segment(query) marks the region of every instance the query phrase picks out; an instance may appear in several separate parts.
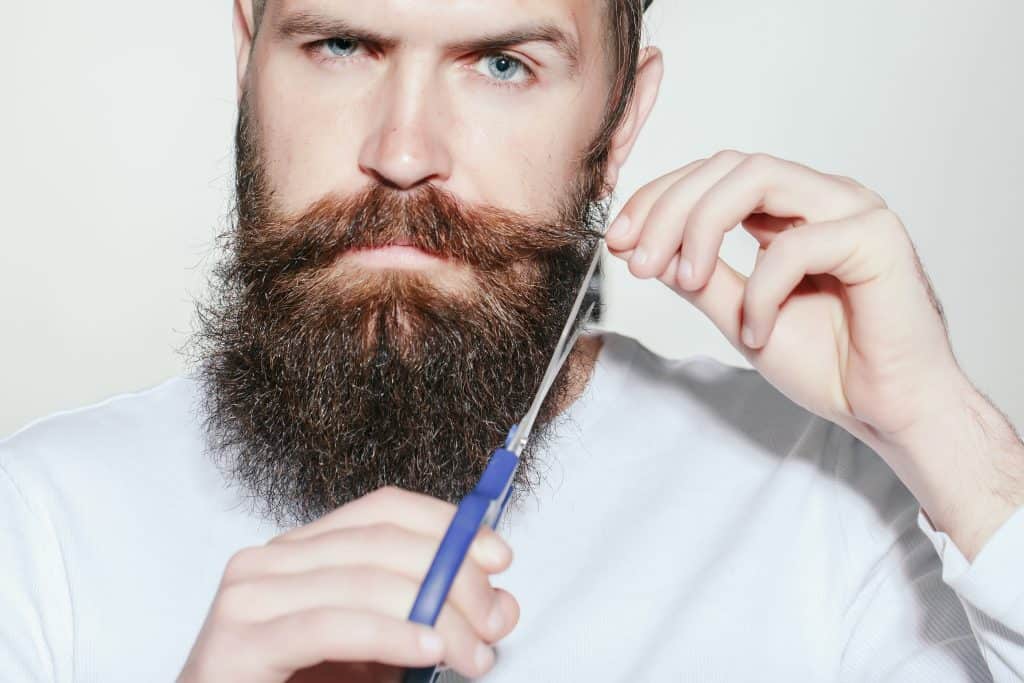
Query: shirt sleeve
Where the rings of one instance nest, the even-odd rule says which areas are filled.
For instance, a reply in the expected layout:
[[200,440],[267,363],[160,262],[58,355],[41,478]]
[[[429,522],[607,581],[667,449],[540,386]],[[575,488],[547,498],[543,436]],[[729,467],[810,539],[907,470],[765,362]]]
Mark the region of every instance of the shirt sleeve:
[[53,683],[70,680],[68,672],[59,670],[67,667],[71,661],[70,613],[65,572],[56,538],[42,517],[32,509],[29,501],[0,462],[0,680],[30,683]]
[[937,531],[922,510],[917,513],[917,525],[932,544],[942,563],[942,581],[955,591],[969,618],[972,630],[995,681],[1024,681],[1024,507],[1020,507],[986,543],[971,563],[945,532]]
[[[1019,517],[1015,541],[1013,525],[1001,529],[967,572],[965,562],[958,565],[947,538],[930,539],[920,526],[920,505],[881,458],[867,446],[851,437],[851,442],[834,444],[835,487],[834,498],[838,522],[843,592],[836,639],[839,652],[837,679],[844,682],[915,683],[920,681],[1020,683],[1024,652],[1020,632],[1021,561],[1019,551],[1022,530]],[[1015,595],[1017,631],[1007,623],[998,624],[994,616],[1005,619]],[[945,544],[937,554],[936,539]]]

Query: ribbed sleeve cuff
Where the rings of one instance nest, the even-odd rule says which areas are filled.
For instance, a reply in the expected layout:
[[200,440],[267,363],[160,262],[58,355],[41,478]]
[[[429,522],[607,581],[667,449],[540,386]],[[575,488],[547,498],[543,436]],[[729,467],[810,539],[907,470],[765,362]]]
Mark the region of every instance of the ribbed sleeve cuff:
[[955,590],[962,598],[990,617],[1009,625],[1020,622],[1024,613],[1024,507],[1020,507],[1004,522],[982,548],[972,562],[968,561],[958,547],[946,533],[935,529],[923,511],[919,510],[917,520],[919,527],[932,543],[942,562],[942,577],[945,583]]

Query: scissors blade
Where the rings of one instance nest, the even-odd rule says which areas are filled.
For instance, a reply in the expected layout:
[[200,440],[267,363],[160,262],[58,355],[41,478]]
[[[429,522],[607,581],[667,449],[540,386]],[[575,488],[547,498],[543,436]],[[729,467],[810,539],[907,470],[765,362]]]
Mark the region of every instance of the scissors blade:
[[[583,279],[570,312],[541,381],[540,386],[526,414],[518,424],[508,443],[507,449],[518,456],[522,451],[537,419],[542,405],[562,366],[569,355],[584,325],[573,328],[600,258],[602,239],[596,246],[587,271]],[[584,321],[588,319],[594,307],[592,302],[583,316]]]
[[[510,494],[511,485],[519,465],[519,458],[539,413],[541,405],[583,329],[583,323],[573,328],[599,259],[601,250],[599,242],[559,339],[528,411],[509,438],[507,447],[496,450],[479,484],[460,504],[418,594],[409,618],[413,621],[433,624],[478,527],[484,523],[495,528]],[[435,683],[440,673],[449,667],[436,666],[407,670],[402,683]],[[500,495],[493,496],[493,488],[484,485],[487,479],[504,480]],[[582,317],[583,321],[588,320],[595,306],[592,302]],[[479,491],[482,487],[490,490],[485,501]],[[481,504],[486,504],[486,509],[480,510]]]

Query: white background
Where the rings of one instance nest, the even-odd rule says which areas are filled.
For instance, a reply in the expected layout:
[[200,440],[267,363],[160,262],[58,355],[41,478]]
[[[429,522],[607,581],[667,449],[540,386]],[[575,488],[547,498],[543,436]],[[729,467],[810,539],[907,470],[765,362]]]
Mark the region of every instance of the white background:
[[[64,2],[7,2],[0,52],[0,184],[3,194],[0,258],[0,435],[12,431],[35,417],[150,385],[181,371],[193,308],[212,260],[211,239],[225,225],[232,166],[232,139],[235,111],[229,0]],[[1024,187],[1024,63],[1024,1],[864,0],[860,2],[659,0],[648,14],[651,40],[665,51],[667,72],[660,99],[620,182],[618,206],[646,181],[721,148],[762,151],[856,178],[881,193],[906,223],[947,312],[957,356],[975,383],[1020,426],[1024,426],[1021,296],[1024,229],[1020,208]],[[747,365],[707,319],[658,283],[637,281],[615,260],[607,276],[608,327],[637,336],[658,351],[676,358],[702,352],[736,365]],[[725,259],[748,273],[755,251],[753,239],[736,229],[726,238]]]

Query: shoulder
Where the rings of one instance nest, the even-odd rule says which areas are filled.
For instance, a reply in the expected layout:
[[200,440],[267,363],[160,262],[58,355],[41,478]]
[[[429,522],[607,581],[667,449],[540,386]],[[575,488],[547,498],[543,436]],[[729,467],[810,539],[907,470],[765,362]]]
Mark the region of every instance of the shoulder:
[[679,358],[666,357],[649,349],[637,340],[620,334],[605,334],[609,359],[626,369],[616,391],[618,404],[641,409],[652,420],[669,411],[688,430],[713,437],[721,451],[742,444],[763,455],[773,455],[812,469],[811,476],[834,487],[835,502],[849,514],[863,519],[860,529],[850,528],[851,533],[880,534],[879,528],[907,529],[915,522],[916,502],[888,465],[871,448],[839,426],[793,402],[753,368],[736,366],[706,355],[697,354]]
[[616,386],[620,401],[633,405],[640,403],[657,412],[670,411],[677,416],[687,416],[687,420],[703,431],[713,429],[737,434],[756,444],[761,443],[773,448],[792,443],[808,429],[817,430],[820,438],[831,437],[831,424],[811,413],[785,396],[753,368],[736,366],[702,353],[672,358],[655,352],[636,339],[616,333],[604,333],[607,355],[622,369],[623,380]]
[[56,413],[33,422],[0,442],[0,467],[14,479],[35,474],[70,472],[83,467],[117,466],[117,462],[125,458],[141,459],[158,444],[162,446],[184,439],[193,440],[197,424],[197,390],[195,381],[184,377],[177,377],[145,390],[115,396],[90,406]]
[[698,393],[706,399],[718,403],[733,403],[739,393],[773,401],[782,395],[753,368],[736,366],[705,354],[696,354],[674,357],[662,355],[652,350],[637,339],[622,334],[606,332],[602,335],[610,357],[614,356],[621,363],[629,365],[630,382],[628,386],[635,389],[641,386],[649,390],[657,391]]

